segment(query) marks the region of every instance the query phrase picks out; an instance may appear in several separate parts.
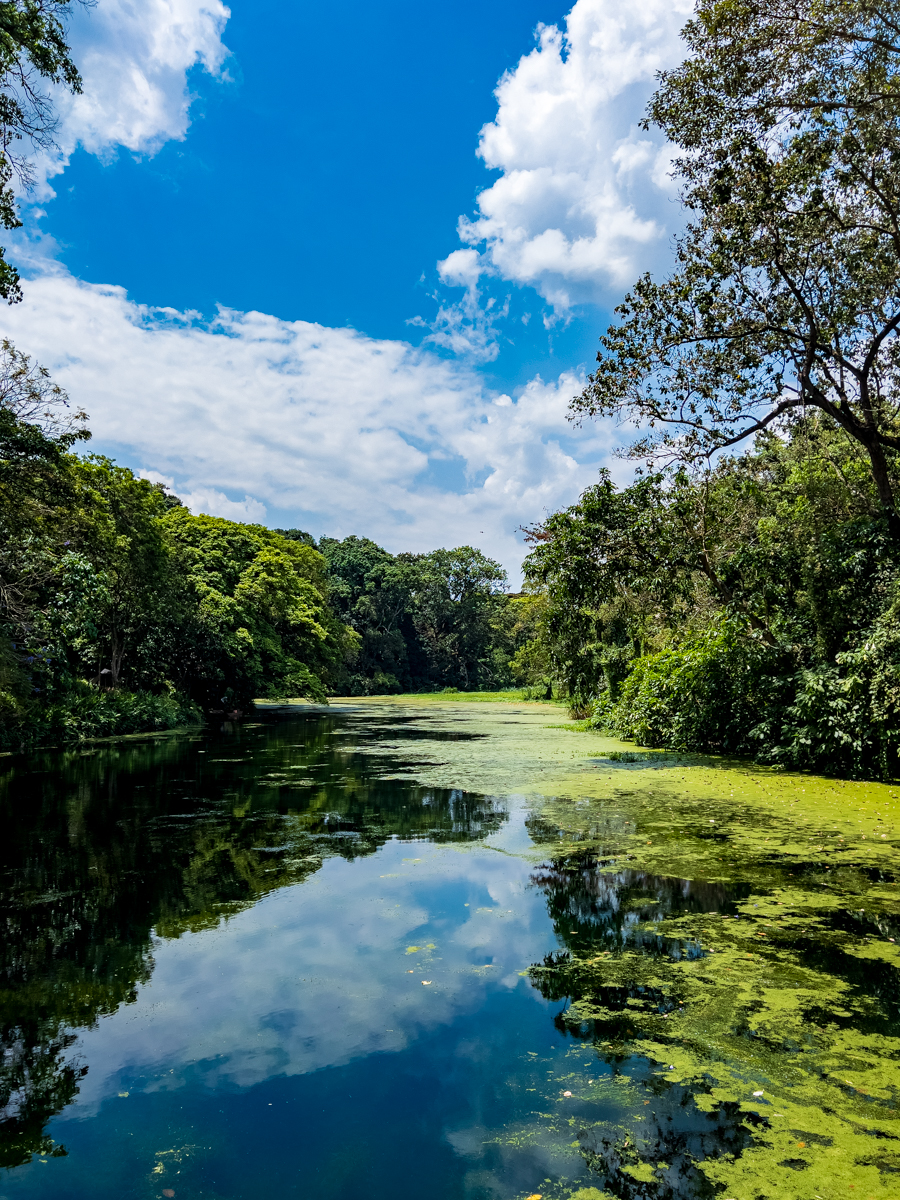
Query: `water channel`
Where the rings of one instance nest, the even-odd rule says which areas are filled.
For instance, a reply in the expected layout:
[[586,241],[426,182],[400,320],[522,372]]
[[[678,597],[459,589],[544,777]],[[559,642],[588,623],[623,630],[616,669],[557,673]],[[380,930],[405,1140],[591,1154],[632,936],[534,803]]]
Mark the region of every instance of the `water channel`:
[[251,720],[206,731],[0,759],[0,1050],[0,1200],[526,1200],[701,1200],[900,1199],[900,937],[895,786],[780,774],[748,764],[644,752],[567,726],[563,710],[535,704],[420,700],[265,708]]

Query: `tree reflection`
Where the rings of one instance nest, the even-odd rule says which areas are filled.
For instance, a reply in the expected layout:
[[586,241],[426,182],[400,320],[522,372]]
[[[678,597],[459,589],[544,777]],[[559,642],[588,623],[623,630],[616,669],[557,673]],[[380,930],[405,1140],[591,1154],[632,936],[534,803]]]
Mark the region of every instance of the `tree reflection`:
[[662,936],[656,929],[657,922],[690,913],[729,912],[747,887],[666,877],[631,869],[609,870],[594,852],[574,851],[545,862],[532,873],[532,883],[543,892],[562,950],[546,957],[540,969],[532,971],[532,983],[546,999],[567,1003],[590,998],[595,1017],[574,1021],[567,1006],[556,1015],[555,1024],[560,1033],[590,1042],[614,1078],[644,1076],[647,1098],[628,1132],[604,1122],[585,1121],[575,1135],[585,1163],[607,1193],[625,1200],[684,1200],[715,1195],[715,1190],[696,1165],[707,1159],[739,1155],[752,1140],[752,1118],[736,1104],[718,1104],[709,1109],[697,1107],[696,1091],[654,1076],[634,1046],[641,1016],[663,1017],[679,1007],[679,995],[654,974],[636,967],[628,979],[605,978],[601,963],[630,955],[673,962],[702,955],[702,947],[688,939]]
[[152,976],[152,939],[213,926],[275,889],[302,882],[330,856],[352,858],[373,853],[390,838],[448,841],[484,837],[507,817],[492,800],[456,791],[424,790],[400,781],[375,778],[393,765],[343,748],[335,739],[335,722],[328,718],[284,721],[249,729],[235,726],[213,736],[126,742],[101,748],[9,758],[0,776],[0,817],[5,832],[0,847],[0,912],[5,932],[0,951],[0,1166],[17,1166],[36,1154],[65,1154],[43,1133],[47,1121],[73,1099],[86,1068],[71,1057],[74,1033],[135,999],[138,987]]

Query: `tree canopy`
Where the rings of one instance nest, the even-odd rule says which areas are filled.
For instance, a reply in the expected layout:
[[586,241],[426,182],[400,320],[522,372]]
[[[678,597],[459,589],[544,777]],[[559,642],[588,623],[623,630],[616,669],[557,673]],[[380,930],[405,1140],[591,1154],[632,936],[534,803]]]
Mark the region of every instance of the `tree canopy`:
[[79,443],[89,438],[85,417],[42,368],[5,341],[0,346],[0,744],[152,729],[250,708],[254,699],[308,697],[324,703],[329,695],[488,688],[532,680],[533,664],[526,651],[535,631],[505,594],[506,577],[500,565],[471,546],[394,555],[364,537],[316,539],[300,529],[275,530],[189,511],[176,496],[101,455],[77,453]]
[[738,443],[763,429],[783,426],[810,408],[820,410],[862,448],[869,463],[877,504],[895,514],[897,496],[887,461],[900,449],[897,381],[900,346],[900,29],[893,6],[857,0],[706,0],[684,30],[691,54],[681,66],[663,74],[646,116],[681,150],[673,165],[690,219],[676,245],[677,270],[666,280],[642,276],[617,310],[619,319],[602,337],[598,366],[573,408],[575,415],[615,414],[642,424],[647,432],[632,446],[631,454],[696,460]]

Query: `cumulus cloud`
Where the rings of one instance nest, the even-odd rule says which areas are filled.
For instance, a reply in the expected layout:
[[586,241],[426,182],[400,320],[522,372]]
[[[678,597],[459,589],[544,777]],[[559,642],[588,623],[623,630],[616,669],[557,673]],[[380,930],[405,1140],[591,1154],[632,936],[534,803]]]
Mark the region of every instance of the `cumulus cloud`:
[[481,247],[476,262],[473,249],[455,251],[438,266],[447,281],[464,285],[472,292],[475,272],[490,272],[512,282],[532,286],[561,314],[575,302],[602,301],[631,283],[640,271],[663,262],[676,214],[669,170],[669,149],[660,134],[642,132],[638,126],[658,70],[675,64],[684,56],[679,31],[692,10],[692,0],[650,0],[625,6],[616,0],[577,0],[563,28],[539,26],[536,48],[503,76],[497,89],[497,118],[482,128],[478,152],[488,166],[502,173],[493,185],[480,193],[475,218],[460,218],[460,236],[468,248]]
[[[239,522],[264,523],[266,516],[265,505],[246,494],[243,500],[232,500],[225,493],[213,488],[202,488],[192,491],[181,490],[179,498],[193,514],[212,514]],[[154,483],[160,483],[169,491],[174,493],[176,489],[175,479],[155,470],[143,468],[135,472],[139,477]]]
[[230,11],[220,0],[97,0],[97,4],[76,15],[71,25],[71,46],[84,81],[83,93],[74,97],[64,93],[55,97],[60,117],[56,151],[40,155],[36,164],[37,188],[33,198],[41,201],[53,194],[46,180],[64,170],[77,146],[101,157],[111,156],[119,146],[136,153],[153,154],[165,141],[183,139],[189,126],[191,98],[187,76],[197,64],[215,76],[221,74],[228,52],[221,39]]
[[582,383],[573,373],[546,384],[538,378],[513,396],[493,395],[475,371],[399,341],[374,340],[352,330],[223,309],[212,324],[201,324],[192,314],[135,305],[119,287],[86,284],[60,271],[30,281],[24,302],[6,313],[3,332],[45,365],[89,413],[98,446],[174,488],[196,510],[242,519],[294,520],[317,533],[367,535],[395,550],[420,550],[466,543],[480,545],[515,573],[523,552],[518,528],[569,502],[593,479],[618,437],[608,425],[592,425],[571,438],[566,404]]

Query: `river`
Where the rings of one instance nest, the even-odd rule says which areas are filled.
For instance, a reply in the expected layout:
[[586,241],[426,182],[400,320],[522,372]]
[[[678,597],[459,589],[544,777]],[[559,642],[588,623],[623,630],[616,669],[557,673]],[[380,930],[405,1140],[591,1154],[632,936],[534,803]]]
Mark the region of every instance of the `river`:
[[0,982],[0,1200],[526,1200],[702,1200],[898,1200],[900,1196],[900,899],[897,880],[897,787],[785,774],[743,763],[642,751],[575,728],[558,708],[540,704],[459,702],[422,698],[263,708],[251,719],[211,730],[0,758],[2,970]]

